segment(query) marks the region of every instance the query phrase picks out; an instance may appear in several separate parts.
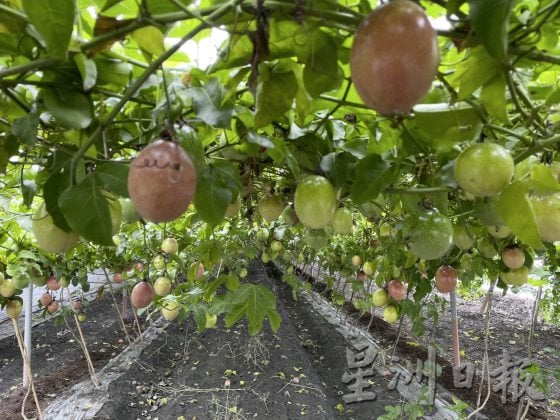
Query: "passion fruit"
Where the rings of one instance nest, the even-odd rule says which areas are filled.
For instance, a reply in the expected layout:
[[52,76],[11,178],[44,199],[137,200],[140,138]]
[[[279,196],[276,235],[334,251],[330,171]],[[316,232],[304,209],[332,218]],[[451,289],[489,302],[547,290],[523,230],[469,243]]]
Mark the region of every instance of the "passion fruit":
[[131,301],[133,306],[140,309],[144,308],[151,304],[154,298],[154,291],[153,287],[149,283],[145,281],[141,281],[134,286],[131,293]]
[[430,88],[437,73],[439,55],[436,32],[431,25],[423,9],[418,4],[408,0],[393,0],[370,13],[361,24],[358,30],[351,50],[350,67],[352,79],[358,93],[366,105],[382,114],[389,115],[407,112],[424,97]]
[[40,248],[47,252],[60,253],[65,252],[74,246],[79,241],[79,235],[72,231],[66,232],[55,225],[52,217],[47,211],[45,203],[43,202],[36,211],[32,219],[32,230],[36,240]]
[[176,219],[185,211],[192,200],[196,189],[196,182],[197,178],[195,168],[189,155],[177,144],[170,141],[158,140],[145,147],[131,163],[128,179],[128,191],[133,204],[140,217],[155,223],[170,221]]

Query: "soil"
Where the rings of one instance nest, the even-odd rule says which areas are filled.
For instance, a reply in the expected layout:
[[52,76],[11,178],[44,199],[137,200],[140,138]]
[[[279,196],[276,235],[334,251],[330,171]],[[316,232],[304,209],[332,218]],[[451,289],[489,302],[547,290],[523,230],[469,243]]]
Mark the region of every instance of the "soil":
[[[36,392],[43,409],[64,391],[76,383],[90,376],[85,357],[79,342],[79,336],[74,319],[68,319],[72,332],[66,325],[56,326],[54,320],[43,322],[33,328],[32,337],[32,367]],[[128,346],[129,342],[123,331],[111,298],[106,296],[102,300],[96,299],[87,306],[88,320],[80,324],[87,343],[88,350],[93,364],[96,370],[102,368],[116,355]],[[23,367],[21,355],[14,335],[0,341],[0,397],[2,401],[0,408],[0,420],[21,419],[21,407],[27,391],[22,386]],[[33,397],[29,395],[26,405],[26,416],[31,417],[36,415]],[[131,339],[134,340],[133,317],[125,320]],[[116,294],[117,302],[122,309],[122,297]],[[141,326],[146,323],[140,320]]]
[[[291,288],[280,280],[280,274],[274,266],[265,267],[256,260],[250,267],[249,281],[264,284],[273,289],[277,297],[277,306],[283,322],[278,334],[273,333],[266,322],[261,335],[249,338],[246,324],[242,322],[228,330],[219,322],[217,327],[198,334],[191,320],[180,325],[176,322],[169,323],[160,335],[145,348],[136,362],[108,387],[110,398],[96,415],[95,419],[246,419],[250,418],[371,419],[386,414],[385,405],[406,407],[403,397],[395,390],[387,389],[392,376],[375,374],[369,378],[376,400],[345,404],[342,397],[350,391],[341,378],[347,369],[346,350],[351,346],[346,338],[302,299],[293,301]],[[68,329],[46,322],[33,329],[33,367],[39,399],[45,407],[67,393],[73,384],[88,379],[88,372],[82,350]],[[97,370],[128,346],[109,297],[92,303],[88,311],[88,320],[82,326]],[[515,312],[510,301],[495,300],[494,311],[506,311],[493,319],[490,352],[491,367],[506,347],[514,358],[524,358],[529,305],[518,305]],[[0,341],[0,419],[18,419],[24,393],[21,387],[21,359],[14,337]],[[459,304],[462,348],[469,362],[483,360],[482,318],[477,314],[481,302]],[[434,330],[437,343],[446,343],[438,353],[438,362],[443,368],[443,375],[436,380],[451,392],[475,405],[478,388],[476,379],[471,390],[454,389],[450,366],[450,335],[448,327],[441,322]],[[558,367],[558,358],[543,350],[547,348],[560,349],[559,330],[539,325],[534,343],[535,357],[543,367]],[[406,324],[396,352],[402,361],[427,360],[426,342],[408,334],[409,328]],[[398,329],[375,316],[369,330],[378,344],[390,354]],[[515,419],[518,407],[515,403],[503,404],[494,392],[483,414],[492,419]],[[560,419],[557,400],[550,399],[530,409],[527,418]],[[371,322],[367,316],[360,319],[348,304],[349,320],[363,329]],[[552,382],[552,395],[559,395],[557,383]],[[320,293],[325,288],[317,280],[313,285]],[[130,319],[127,324],[130,335],[134,334]],[[32,404],[28,403],[28,416],[32,415]]]

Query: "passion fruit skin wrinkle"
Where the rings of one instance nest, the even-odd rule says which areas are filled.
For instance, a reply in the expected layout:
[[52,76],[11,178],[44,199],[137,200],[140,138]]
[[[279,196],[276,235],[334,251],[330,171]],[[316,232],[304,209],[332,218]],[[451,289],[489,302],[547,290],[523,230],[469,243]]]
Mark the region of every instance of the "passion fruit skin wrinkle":
[[179,217],[187,208],[195,195],[197,178],[195,168],[189,155],[177,144],[171,141],[157,140],[149,145],[132,161],[128,177],[128,189],[130,197],[139,215],[146,220],[156,223],[170,221]]
[[429,90],[436,75],[439,62],[439,53],[436,33],[423,10],[419,5],[408,0],[393,0],[370,13],[359,27],[351,50],[350,67],[353,82],[359,95],[367,106],[385,115],[393,115],[407,112],[424,97]]

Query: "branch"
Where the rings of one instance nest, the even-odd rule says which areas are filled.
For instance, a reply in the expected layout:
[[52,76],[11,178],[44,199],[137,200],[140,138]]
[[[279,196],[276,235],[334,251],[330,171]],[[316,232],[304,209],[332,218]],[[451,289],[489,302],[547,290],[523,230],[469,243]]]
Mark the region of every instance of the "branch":
[[[165,61],[181,48],[184,43],[193,38],[200,32],[208,27],[205,23],[199,25],[182,38],[181,40],[151,63],[145,71],[129,86],[120,100],[113,108],[106,118],[102,121],[84,144],[80,148],[73,157],[71,161],[71,178],[74,183],[75,180],[76,164],[89,148],[99,137],[102,131],[111,123],[121,110],[135,93],[145,82],[152,74],[156,72]],[[208,17],[210,21],[216,20],[224,15],[233,7],[239,3],[239,0],[235,0],[225,4],[216,10],[213,14]]]
[[560,56],[556,55],[551,55],[543,52],[535,48],[528,49],[520,47],[509,46],[509,52],[516,55],[536,61],[546,62],[554,64],[560,65]]
[[16,18],[17,19],[27,23],[28,19],[26,15],[20,11],[19,10],[15,10],[11,8],[4,4],[0,4],[0,11],[4,13],[5,14],[10,15]]
[[534,145],[518,155],[514,159],[515,163],[519,163],[528,157],[532,155],[549,147],[553,146],[558,143],[560,143],[560,133],[550,138]]
[[25,72],[38,70],[45,67],[51,67],[59,63],[59,59],[53,58],[42,58],[27,63],[7,68],[0,70],[0,79],[13,75],[27,73]]
[[384,192],[391,194],[426,194],[433,193],[450,192],[451,189],[447,187],[426,187],[424,188],[387,188]]

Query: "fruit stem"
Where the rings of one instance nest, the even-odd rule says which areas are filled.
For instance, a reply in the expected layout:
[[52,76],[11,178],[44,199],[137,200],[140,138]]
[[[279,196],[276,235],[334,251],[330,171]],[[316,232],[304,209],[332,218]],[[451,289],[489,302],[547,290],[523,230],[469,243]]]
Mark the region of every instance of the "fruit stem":
[[24,398],[22,405],[21,413],[23,418],[27,420],[28,419],[25,414],[25,405],[30,392],[31,391],[33,395],[34,401],[36,406],[39,419],[43,419],[43,416],[35,389],[33,378],[31,370],[31,362],[28,354],[23,343],[23,338],[22,338],[20,329],[18,324],[17,319],[12,319],[12,321],[17,341],[19,349],[23,359],[24,364],[25,372],[27,376],[28,382],[27,392]]

